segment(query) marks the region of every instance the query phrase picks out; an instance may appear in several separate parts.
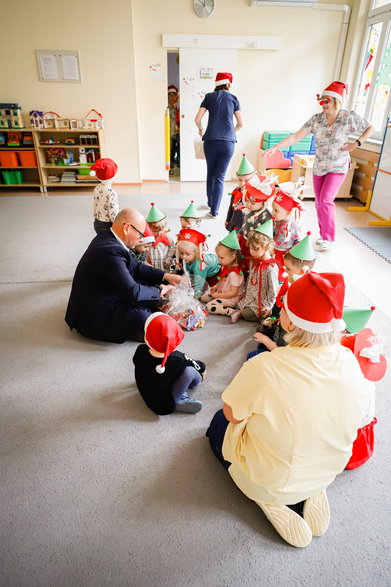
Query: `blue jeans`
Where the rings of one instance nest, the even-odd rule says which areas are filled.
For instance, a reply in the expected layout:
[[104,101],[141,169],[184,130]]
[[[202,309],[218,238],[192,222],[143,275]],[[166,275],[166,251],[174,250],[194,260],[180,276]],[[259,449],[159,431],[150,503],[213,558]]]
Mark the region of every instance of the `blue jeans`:
[[204,149],[207,166],[207,202],[211,209],[211,215],[218,215],[224,187],[224,180],[226,171],[234,152],[235,145],[234,141],[218,140],[204,141]]
[[268,351],[267,347],[261,343],[259,343],[257,347],[257,350],[251,352],[247,354],[247,360],[248,360],[261,353]]

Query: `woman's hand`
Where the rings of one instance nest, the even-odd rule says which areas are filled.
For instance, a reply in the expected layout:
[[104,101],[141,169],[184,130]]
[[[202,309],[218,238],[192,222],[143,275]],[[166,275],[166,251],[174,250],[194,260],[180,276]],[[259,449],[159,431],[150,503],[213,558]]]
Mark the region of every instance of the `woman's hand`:
[[358,146],[356,141],[352,142],[345,142],[341,149],[343,151],[351,152],[357,148]]
[[198,129],[198,134],[202,137],[204,135],[204,131],[202,127],[201,129]]
[[273,155],[278,149],[276,146],[271,148],[270,148],[264,151],[263,150],[262,156],[265,157]]

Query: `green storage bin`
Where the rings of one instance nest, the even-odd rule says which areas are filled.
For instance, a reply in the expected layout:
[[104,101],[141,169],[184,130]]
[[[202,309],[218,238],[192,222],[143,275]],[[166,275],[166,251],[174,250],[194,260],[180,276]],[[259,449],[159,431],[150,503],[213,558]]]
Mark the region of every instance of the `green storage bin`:
[[[92,163],[88,164],[86,164],[87,166],[79,169],[78,172],[81,175],[89,175],[90,173],[90,167],[94,164]],[[89,164],[89,168],[88,166]]]
[[22,171],[18,170],[11,170],[7,171],[3,171],[1,172],[3,176],[4,183],[7,185],[16,184],[22,184],[23,182],[23,175]]
[[291,132],[289,131],[265,131],[263,134],[263,140],[265,141],[269,141],[270,143],[270,140],[275,141],[275,143],[277,143],[291,134]]

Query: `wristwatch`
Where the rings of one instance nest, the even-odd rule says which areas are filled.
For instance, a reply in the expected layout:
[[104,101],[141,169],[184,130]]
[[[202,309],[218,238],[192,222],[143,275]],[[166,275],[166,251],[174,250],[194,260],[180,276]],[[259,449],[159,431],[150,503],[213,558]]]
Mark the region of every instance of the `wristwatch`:
[[356,143],[357,142],[359,147],[361,147],[361,143],[362,144],[360,140],[358,139],[356,139]]

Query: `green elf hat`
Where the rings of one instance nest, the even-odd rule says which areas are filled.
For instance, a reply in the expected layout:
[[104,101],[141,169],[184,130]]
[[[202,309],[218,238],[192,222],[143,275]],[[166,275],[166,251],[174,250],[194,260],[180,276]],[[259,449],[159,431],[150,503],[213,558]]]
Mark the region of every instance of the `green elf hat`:
[[310,239],[311,232],[309,231],[305,237],[298,243],[291,248],[289,252],[292,256],[300,260],[304,260],[311,261],[317,259]]
[[202,217],[202,215],[194,204],[194,203],[193,199],[186,209],[181,215],[180,217],[183,218],[195,218],[197,219]]
[[271,239],[273,239],[273,221],[270,219],[263,223],[264,224],[258,225],[255,229],[255,231],[265,235]]
[[240,250],[240,246],[239,244],[236,230],[232,230],[229,234],[220,241],[218,242],[223,245],[229,248],[237,250]]
[[369,309],[345,308],[343,314],[342,318],[346,324],[346,329],[349,333],[354,334],[365,328],[372,314],[375,309],[375,306],[373,306]]
[[242,160],[237,171],[237,175],[246,175],[251,174],[255,172],[255,169],[248,159],[246,157],[243,153]]
[[165,218],[167,216],[153,203],[151,203],[151,208],[146,219],[147,222],[158,222]]

